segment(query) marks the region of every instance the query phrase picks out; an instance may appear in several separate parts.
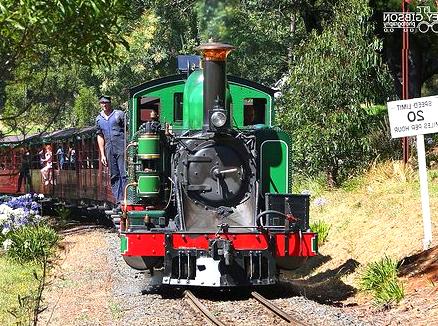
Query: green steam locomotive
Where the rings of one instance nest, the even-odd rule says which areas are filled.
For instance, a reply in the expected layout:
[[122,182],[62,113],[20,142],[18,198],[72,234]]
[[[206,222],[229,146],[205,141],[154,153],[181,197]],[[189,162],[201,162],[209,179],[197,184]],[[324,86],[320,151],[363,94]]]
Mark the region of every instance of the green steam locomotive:
[[119,230],[122,256],[128,265],[139,270],[149,270],[155,274],[162,285],[181,286],[228,287],[239,286],[270,285],[278,282],[280,269],[293,269],[301,265],[308,257],[317,255],[317,234],[309,230],[309,195],[290,193],[290,174],[291,140],[285,132],[273,126],[274,114],[274,90],[249,80],[226,75],[226,59],[233,47],[227,44],[208,43],[200,46],[202,57],[184,56],[179,58],[180,74],[150,81],[130,89],[126,153],[128,180],[122,212],[111,215]]

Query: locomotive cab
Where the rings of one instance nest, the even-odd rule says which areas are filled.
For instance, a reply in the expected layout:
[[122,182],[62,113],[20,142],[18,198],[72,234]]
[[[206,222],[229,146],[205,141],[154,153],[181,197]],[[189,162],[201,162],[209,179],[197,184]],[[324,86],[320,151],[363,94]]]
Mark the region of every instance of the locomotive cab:
[[[271,126],[273,109],[273,90],[256,83],[226,75],[226,57],[234,47],[225,44],[209,43],[198,47],[203,55],[203,69],[197,69],[189,75],[179,75],[148,82],[131,89],[129,139],[127,146],[127,159],[129,182],[126,189],[126,199],[121,217],[120,230],[122,256],[131,267],[138,269],[162,269],[162,285],[227,287],[276,284],[280,268],[291,269],[299,266],[307,257],[316,255],[317,235],[308,229],[309,197],[304,195],[289,194],[289,175],[290,139],[286,133]],[[158,120],[147,112],[158,112]]]

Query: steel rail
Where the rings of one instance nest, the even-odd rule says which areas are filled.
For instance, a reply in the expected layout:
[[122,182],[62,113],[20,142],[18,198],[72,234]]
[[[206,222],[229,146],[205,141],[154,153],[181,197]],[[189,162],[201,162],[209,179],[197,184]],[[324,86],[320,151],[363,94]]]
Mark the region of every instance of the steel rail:
[[185,291],[184,292],[185,296],[188,300],[188,302],[193,309],[200,312],[211,322],[215,325],[220,326],[227,326],[217,318],[209,311],[207,307],[200,302],[193,294],[191,291],[187,290]]
[[309,325],[298,318],[290,315],[285,312],[282,310],[280,308],[258,293],[256,292],[251,292],[251,295],[258,301],[270,310],[286,321],[294,325],[303,326],[307,326]]

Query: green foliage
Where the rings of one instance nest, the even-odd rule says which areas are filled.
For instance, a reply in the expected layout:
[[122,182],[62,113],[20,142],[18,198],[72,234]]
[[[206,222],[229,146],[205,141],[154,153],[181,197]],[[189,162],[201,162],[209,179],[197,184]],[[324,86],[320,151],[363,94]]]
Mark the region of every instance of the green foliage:
[[[19,6],[15,0],[3,0],[0,7],[0,55],[2,65],[4,59],[13,60],[22,60],[34,59],[42,54],[41,50],[62,55],[66,60],[73,58],[85,63],[95,62],[103,59],[107,60],[113,57],[113,50],[120,41],[120,18],[124,17],[125,11],[129,3],[122,0],[102,1],[90,0],[84,1],[80,0],[62,1],[39,1],[35,0],[21,1]],[[7,64],[8,66],[19,63],[15,61]]]
[[434,74],[429,80],[427,80],[423,86],[422,91],[422,95],[425,96],[433,96],[437,94],[438,94],[438,74]]
[[[400,11],[402,10],[401,5],[402,1],[398,0],[373,0],[372,3],[373,8],[377,10],[392,11]],[[414,1],[409,1],[409,9],[410,11],[414,11],[416,10],[418,6],[427,6],[431,8],[432,10],[437,8],[437,5],[435,0],[412,0]]]
[[342,189],[346,191],[351,192],[361,188],[363,185],[365,181],[363,176],[356,176],[354,177],[349,179],[345,181],[342,185]]
[[59,61],[47,59],[31,65],[23,65],[15,71],[16,77],[20,82],[12,83],[6,87],[8,96],[2,114],[3,123],[13,131],[19,130],[21,134],[26,135],[32,132],[47,130],[70,126],[72,124],[63,122],[62,116],[72,104],[74,97],[75,90],[79,82],[78,77],[73,73],[77,70],[71,66],[61,65]]
[[114,61],[116,47],[120,44],[126,45],[121,24],[128,10],[130,2],[123,0],[102,1],[98,0],[46,1],[32,0],[26,1],[2,0],[0,7],[0,110],[3,109],[7,97],[6,88],[8,84],[14,84],[21,81],[16,72],[24,67],[29,72],[32,68],[27,66],[56,56],[61,64],[76,62],[86,65],[102,63],[108,64]]
[[324,26],[322,33],[312,32],[308,42],[302,44],[298,58],[290,73],[282,100],[282,107],[279,113],[279,121],[293,136],[294,165],[297,172],[312,174],[324,171],[330,186],[338,185],[353,172],[357,171],[375,156],[369,135],[375,128],[379,121],[367,112],[368,103],[383,102],[390,89],[390,78],[386,69],[381,65],[378,53],[382,45],[372,34],[372,27],[366,23],[371,11],[366,2],[356,1],[339,3],[335,10],[333,21]]
[[312,197],[316,197],[320,196],[323,192],[327,190],[327,186],[325,177],[322,173],[310,176],[306,175],[298,175],[293,179],[292,190],[293,193],[303,193],[303,192],[311,194]]
[[22,263],[31,262],[41,262],[48,258],[54,251],[56,246],[60,239],[55,230],[47,226],[41,225],[37,226],[26,226],[19,229],[8,234],[8,238],[12,241],[11,246],[7,252],[8,257],[9,257],[15,261]]
[[215,41],[221,41],[229,39],[230,35],[230,32],[234,22],[233,16],[236,15],[240,1],[235,0],[223,1],[218,1],[208,0],[206,1],[198,1],[197,7],[199,19],[200,34],[202,42],[206,42],[211,39]]
[[36,298],[36,293],[29,293],[28,295],[24,296],[17,295],[17,300],[18,304],[12,309],[8,311],[15,319],[15,325],[32,325],[33,315]]
[[331,227],[329,224],[322,220],[318,220],[318,221],[311,223],[310,228],[312,231],[317,233],[318,235],[318,247],[323,245],[326,241]]
[[65,225],[71,216],[71,209],[61,206],[55,210],[60,220],[60,223],[61,227]]
[[116,101],[120,103],[127,99],[127,89],[148,80],[176,73],[176,59],[178,54],[196,54],[195,48],[199,43],[197,25],[197,19],[194,0],[177,2],[171,1],[155,0],[157,1],[145,1],[141,16],[129,23],[129,28],[124,34],[129,47],[118,46],[117,54],[121,59],[118,65],[94,67],[93,73],[102,81],[100,89],[102,93],[113,95]]
[[75,125],[79,127],[83,127],[93,125],[96,117],[100,109],[96,99],[97,99],[98,95],[96,91],[95,87],[89,87],[83,86],[79,88],[78,94],[74,100],[73,109],[73,117],[76,117]]
[[368,264],[360,280],[360,285],[363,290],[372,293],[377,304],[383,304],[388,305],[394,303],[398,303],[404,298],[404,289],[402,283],[397,280],[397,268],[398,270],[397,262],[386,256],[379,261]]
[[[24,305],[24,301],[31,297],[35,298],[35,293],[37,293],[39,282],[35,275],[39,278],[42,273],[43,266],[32,264],[21,264],[0,255],[0,325],[28,325],[32,308],[28,306]],[[10,313],[12,312],[18,317],[15,317]]]

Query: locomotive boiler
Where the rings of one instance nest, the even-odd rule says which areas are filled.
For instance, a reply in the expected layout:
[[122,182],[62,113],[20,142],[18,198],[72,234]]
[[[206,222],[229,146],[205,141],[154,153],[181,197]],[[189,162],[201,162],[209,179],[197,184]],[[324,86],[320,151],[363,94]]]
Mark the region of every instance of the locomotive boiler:
[[202,64],[194,57],[179,57],[181,74],[146,82],[130,90],[127,150],[128,181],[122,213],[111,215],[120,232],[121,254],[128,265],[139,270],[161,271],[160,282],[165,285],[223,287],[276,284],[280,269],[292,269],[298,267],[309,257],[317,254],[317,234],[309,230],[309,195],[290,193],[290,139],[286,133],[272,125],[274,114],[274,91],[260,84],[226,74],[226,60],[233,47],[227,44],[207,43],[198,47],[202,54]]

